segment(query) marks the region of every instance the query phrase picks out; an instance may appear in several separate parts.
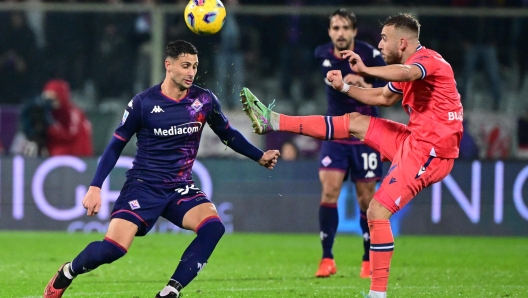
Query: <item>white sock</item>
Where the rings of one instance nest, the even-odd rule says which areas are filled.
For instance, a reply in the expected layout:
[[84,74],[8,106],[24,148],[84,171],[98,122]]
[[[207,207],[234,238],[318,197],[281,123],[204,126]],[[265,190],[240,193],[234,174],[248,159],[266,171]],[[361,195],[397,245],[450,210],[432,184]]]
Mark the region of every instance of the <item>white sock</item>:
[[66,277],[71,280],[72,279],[76,278],[75,277],[71,275],[70,270],[71,263],[66,264],[63,268],[63,272]]
[[169,294],[171,293],[169,292],[172,292],[176,293],[177,297],[179,295],[179,291],[175,288],[171,286],[168,285],[163,288],[163,289],[160,293],[161,296],[165,296]]
[[272,129],[272,130],[277,131],[279,130],[280,118],[280,114],[276,112],[272,111],[270,111],[270,125]]
[[386,292],[382,292],[370,290],[369,295],[370,298],[386,298],[387,296],[386,297]]

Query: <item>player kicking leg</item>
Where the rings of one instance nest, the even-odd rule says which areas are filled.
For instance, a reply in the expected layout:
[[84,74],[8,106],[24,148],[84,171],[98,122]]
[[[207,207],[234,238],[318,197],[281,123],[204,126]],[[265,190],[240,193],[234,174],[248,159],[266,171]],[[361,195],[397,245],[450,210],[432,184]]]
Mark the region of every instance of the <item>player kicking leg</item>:
[[392,162],[385,179],[371,201],[367,211],[368,224],[371,236],[370,251],[370,260],[371,282],[370,291],[367,297],[374,298],[386,298],[390,264],[394,248],[394,240],[390,225],[389,218],[409,202],[421,189],[441,180],[451,171],[454,159],[437,158],[416,149],[410,145],[410,132],[405,125],[384,119],[362,115],[356,112],[337,117],[323,116],[289,116],[277,113],[262,104],[248,89],[244,88],[241,93],[241,99],[245,111],[251,120],[255,132],[261,134],[273,131],[283,131],[301,134],[324,140],[348,138],[351,134],[364,141],[369,146],[381,153],[383,160],[388,160]]

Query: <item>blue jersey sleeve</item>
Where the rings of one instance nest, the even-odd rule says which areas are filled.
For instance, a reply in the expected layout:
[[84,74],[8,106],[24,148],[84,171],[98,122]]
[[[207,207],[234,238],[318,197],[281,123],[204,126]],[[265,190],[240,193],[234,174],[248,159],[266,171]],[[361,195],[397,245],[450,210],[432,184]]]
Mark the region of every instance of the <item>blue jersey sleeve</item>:
[[103,154],[100,159],[93,179],[90,185],[95,186],[101,188],[104,181],[115,165],[122,151],[127,143],[120,140],[114,136],[106,148]]
[[215,133],[225,144],[236,152],[245,156],[257,162],[263,156],[263,152],[252,144],[237,130],[231,127],[228,120],[221,110],[220,103],[214,94],[210,92],[212,99],[212,109],[208,118],[207,119],[208,124]]
[[128,104],[127,108],[125,110],[120,124],[118,128],[114,131],[114,136],[122,141],[127,142],[131,139],[134,134],[138,132],[141,126],[142,120],[141,102],[139,96],[136,95]]

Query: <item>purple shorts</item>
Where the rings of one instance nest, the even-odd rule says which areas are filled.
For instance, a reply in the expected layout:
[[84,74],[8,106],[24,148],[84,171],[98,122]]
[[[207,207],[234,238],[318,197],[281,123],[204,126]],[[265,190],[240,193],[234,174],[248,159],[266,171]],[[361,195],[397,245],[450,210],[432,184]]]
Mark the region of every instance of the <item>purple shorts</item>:
[[340,171],[345,173],[345,181],[349,176],[351,181],[356,182],[368,182],[381,180],[383,166],[378,152],[363,143],[359,144],[350,144],[333,141],[324,141],[320,153],[320,171],[329,170]]
[[119,218],[127,220],[134,223],[138,226],[138,231],[135,236],[143,236],[147,234],[156,222],[160,216],[165,218],[177,226],[181,228],[184,215],[191,209],[198,205],[211,202],[203,192],[192,184],[174,185],[154,185],[138,179],[131,179],[126,181],[117,200],[114,205],[111,218]]

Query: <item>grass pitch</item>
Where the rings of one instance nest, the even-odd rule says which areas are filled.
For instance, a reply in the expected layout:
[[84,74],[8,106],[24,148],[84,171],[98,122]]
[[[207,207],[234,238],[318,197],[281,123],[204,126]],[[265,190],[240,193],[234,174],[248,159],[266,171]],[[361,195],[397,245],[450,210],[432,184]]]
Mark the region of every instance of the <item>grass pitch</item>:
[[[361,237],[338,235],[334,251],[339,273],[328,279],[314,279],[321,252],[318,235],[270,234],[234,234],[224,236],[205,268],[193,282],[183,290],[185,298],[194,297],[363,297],[358,293],[368,290],[370,281],[358,278],[362,250]],[[528,297],[528,238],[444,237],[407,237],[395,238],[395,253],[393,258],[389,283],[389,297]],[[155,234],[141,238],[137,238],[126,256],[110,265],[105,265],[76,279],[63,297],[95,297],[152,298],[166,283],[172,274],[184,249],[194,236],[190,234]],[[101,234],[75,234],[40,232],[12,232],[2,231],[0,235],[0,297],[41,297],[45,285],[62,263],[70,260],[90,242],[103,239]]]

